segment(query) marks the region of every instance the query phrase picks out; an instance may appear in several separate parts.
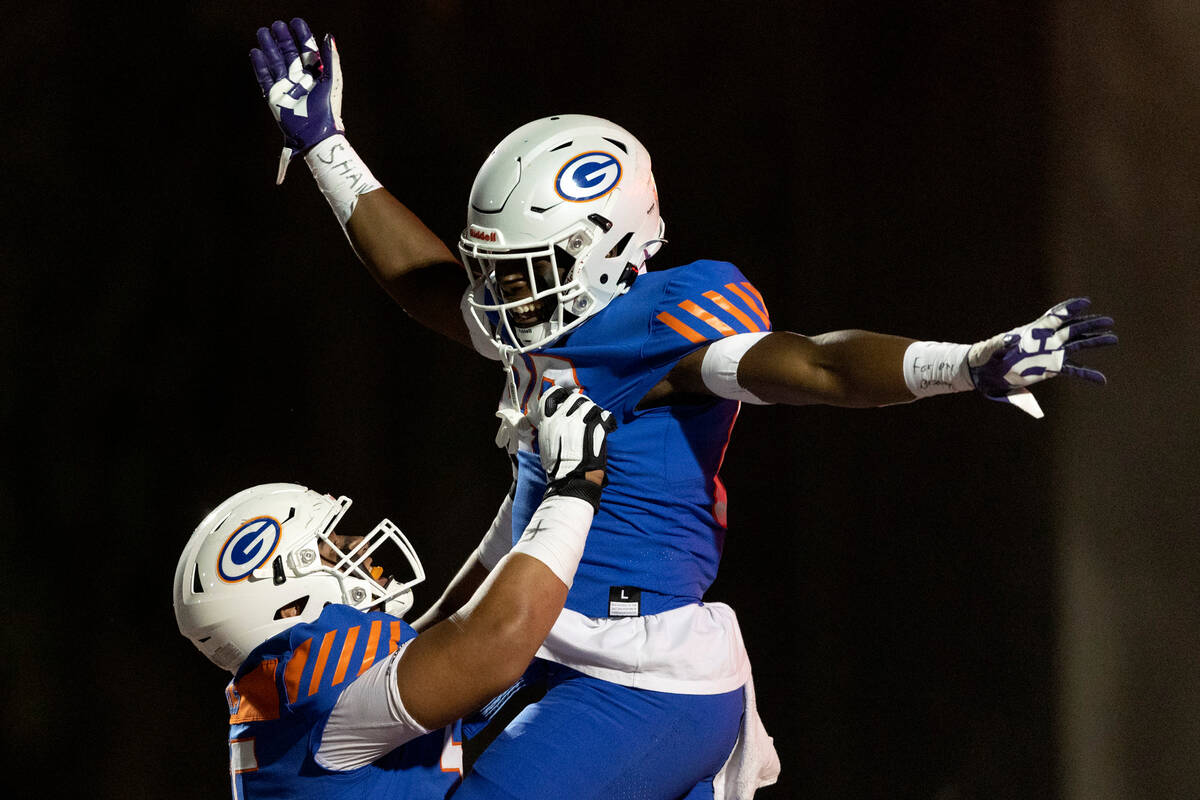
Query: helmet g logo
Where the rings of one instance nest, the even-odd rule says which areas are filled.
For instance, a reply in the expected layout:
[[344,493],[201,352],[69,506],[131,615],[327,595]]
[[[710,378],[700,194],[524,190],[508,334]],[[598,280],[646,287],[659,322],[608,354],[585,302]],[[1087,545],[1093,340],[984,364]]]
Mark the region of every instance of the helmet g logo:
[[620,163],[616,157],[604,151],[592,151],[575,156],[563,165],[556,176],[555,185],[556,193],[562,198],[570,202],[584,202],[596,199],[610,192],[619,183],[622,171]]
[[218,560],[218,573],[221,580],[231,583],[243,580],[272,556],[281,536],[280,523],[273,518],[264,516],[252,519],[244,523],[231,535],[222,548]]

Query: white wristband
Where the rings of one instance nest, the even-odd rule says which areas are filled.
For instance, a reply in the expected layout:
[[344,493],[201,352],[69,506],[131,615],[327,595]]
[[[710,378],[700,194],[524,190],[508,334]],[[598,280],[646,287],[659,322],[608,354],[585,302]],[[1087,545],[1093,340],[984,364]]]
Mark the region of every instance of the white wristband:
[[476,555],[480,564],[489,571],[493,570],[496,565],[512,548],[512,511],[513,499],[511,495],[507,495],[496,515],[489,530],[480,543],[476,551]]
[[546,565],[569,589],[585,546],[594,512],[590,502],[579,498],[561,495],[554,495],[543,500],[531,519],[521,538],[512,549],[511,553],[522,553],[537,559]]
[[707,347],[701,366],[701,375],[705,386],[716,396],[748,403],[762,405],[770,404],[741,386],[737,378],[738,364],[747,351],[770,333],[766,332],[759,332],[732,335],[714,342]]
[[313,147],[304,157],[321,191],[329,203],[340,224],[345,227],[353,211],[359,196],[381,187],[378,182],[348,142],[344,135],[337,134],[322,141]]
[[971,345],[926,341],[913,342],[906,350],[903,359],[903,374],[908,388],[917,398],[946,393],[968,391],[974,388],[967,364],[967,355]]

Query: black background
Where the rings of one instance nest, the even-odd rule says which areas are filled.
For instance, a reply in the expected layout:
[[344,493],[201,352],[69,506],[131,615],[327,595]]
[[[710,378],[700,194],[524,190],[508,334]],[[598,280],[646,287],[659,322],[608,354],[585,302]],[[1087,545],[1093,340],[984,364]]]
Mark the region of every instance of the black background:
[[[273,186],[280,139],[246,59],[257,26],[296,15],[338,36],[346,85],[344,117],[350,139],[379,179],[449,243],[458,237],[474,172],[496,142],[520,123],[559,112],[606,116],[635,133],[652,153],[669,242],[651,268],[710,258],[734,261],[765,295],[776,327],[810,333],[853,327],[966,343],[1028,321],[1053,302],[1047,249],[1048,37],[1043,4],[810,2],[724,6],[672,3],[198,3],[124,8],[50,2],[15,9],[4,32],[8,103],[2,304],[6,472],[0,504],[16,552],[3,559],[6,764],[38,771],[56,788],[104,797],[215,797],[227,792],[223,675],[176,632],[170,597],[175,561],[193,527],[220,499],[257,482],[294,481],[356,500],[350,519],[366,527],[387,515],[412,538],[430,574],[417,606],[431,602],[484,530],[509,483],[507,461],[491,444],[501,376],[494,365],[412,324],[358,264],[302,163]],[[1054,407],[1093,388],[1060,382],[1042,387],[1043,422],[974,397],[945,397],[888,409],[744,408],[722,474],[730,494],[730,531],[721,573],[708,596],[737,608],[754,666],[761,713],[780,750],[784,773],[762,797],[1025,798],[1055,795],[1055,599],[1049,426],[1070,425]]]

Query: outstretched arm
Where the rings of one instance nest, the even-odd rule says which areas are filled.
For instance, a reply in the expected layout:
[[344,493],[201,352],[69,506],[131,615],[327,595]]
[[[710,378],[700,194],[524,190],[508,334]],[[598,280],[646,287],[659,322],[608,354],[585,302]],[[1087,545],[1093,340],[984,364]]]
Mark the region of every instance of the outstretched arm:
[[872,407],[912,401],[929,395],[976,389],[990,399],[1013,403],[1037,418],[1043,414],[1026,387],[1061,374],[1104,384],[1103,373],[1066,360],[1079,349],[1116,344],[1112,318],[1085,314],[1091,302],[1083,297],[1058,303],[1033,322],[971,345],[928,342],[858,330],[841,331],[808,337],[792,333],[745,334],[718,341],[682,359],[664,382],[671,391],[702,393],[759,403],[824,404],[851,407]]
[[870,407],[909,402],[914,399],[899,366],[912,339],[858,330],[847,330],[806,337],[784,331],[766,337],[746,353],[737,370],[738,379],[745,388],[766,403],[809,404],[826,404],[849,407]]
[[282,182],[292,157],[302,155],[357,254],[374,278],[418,323],[470,347],[470,339],[458,310],[460,298],[467,285],[465,272],[448,248],[422,221],[379,184],[347,140],[341,117],[342,79],[339,54],[333,37],[327,33],[319,45],[305,21],[296,17],[288,26],[279,20],[257,32],[258,45],[249,55],[260,87],[285,138],[276,182]]
[[582,396],[561,388],[544,394],[531,417],[542,443],[541,454],[548,481],[546,495],[517,544],[502,559],[465,606],[412,641],[396,669],[398,692],[410,716],[427,729],[442,726],[477,708],[510,686],[523,673],[560,613],[585,544],[587,530],[600,499],[606,459],[606,434],[617,427],[613,417]]

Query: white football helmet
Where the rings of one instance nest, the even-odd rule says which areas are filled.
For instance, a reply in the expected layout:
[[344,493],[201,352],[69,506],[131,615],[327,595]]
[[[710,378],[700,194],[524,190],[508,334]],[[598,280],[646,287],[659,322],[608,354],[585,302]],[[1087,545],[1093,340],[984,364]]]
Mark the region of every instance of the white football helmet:
[[[580,115],[559,115],[528,123],[507,136],[488,157],[474,180],[468,210],[468,224],[461,235],[459,249],[473,286],[468,298],[472,318],[505,356],[544,346],[601,310],[615,297],[627,291],[648,258],[661,247],[665,225],[661,219],[649,154],[639,141],[623,128],[600,118]],[[497,277],[497,268],[522,271],[529,288],[505,299],[505,282]]]
[[[296,624],[314,621],[328,603],[342,603],[364,611],[378,606],[398,617],[412,607],[412,587],[424,580],[423,567],[403,533],[387,519],[381,522],[348,554],[332,543],[330,536],[352,502],[348,497],[333,498],[294,484],[280,483],[255,486],[230,497],[207,515],[193,533],[178,562],[174,585],[174,607],[179,629],[215,664],[234,673],[253,649],[272,636]],[[338,561],[331,566],[323,562],[318,548],[323,542]],[[302,601],[299,616],[281,617],[280,609]],[[364,564],[369,556],[374,566]]]

